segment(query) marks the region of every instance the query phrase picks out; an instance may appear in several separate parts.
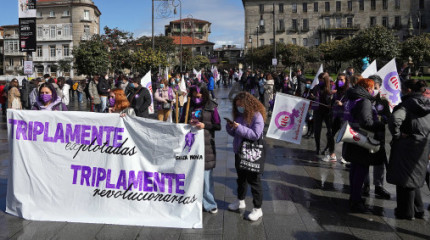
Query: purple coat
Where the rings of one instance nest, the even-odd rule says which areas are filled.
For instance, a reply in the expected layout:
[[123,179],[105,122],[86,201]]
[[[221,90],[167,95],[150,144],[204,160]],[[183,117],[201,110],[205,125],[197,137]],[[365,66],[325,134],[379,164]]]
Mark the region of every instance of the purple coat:
[[233,149],[235,154],[239,153],[241,144],[244,138],[254,141],[258,140],[262,136],[264,128],[264,120],[261,113],[257,112],[254,116],[250,125],[246,124],[243,116],[239,115],[234,121],[240,124],[236,129],[232,129],[227,123],[226,127],[228,134],[234,137],[233,144]]

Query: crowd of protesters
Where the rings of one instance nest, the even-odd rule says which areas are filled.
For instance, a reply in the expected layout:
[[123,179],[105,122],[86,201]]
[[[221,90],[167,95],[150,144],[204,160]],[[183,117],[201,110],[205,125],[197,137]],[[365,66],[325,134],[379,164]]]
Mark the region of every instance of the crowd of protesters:
[[[17,79],[13,79],[8,86],[0,86],[0,102],[4,115],[6,108],[59,111],[67,111],[70,103],[87,104],[89,111],[104,113],[118,113],[122,116],[126,115],[146,118],[151,117],[159,120],[186,123],[204,131],[205,139],[205,166],[203,200],[203,210],[215,214],[218,210],[214,195],[214,186],[212,172],[216,165],[215,132],[221,130],[221,121],[214,89],[222,85],[230,88],[229,98],[232,102],[232,112],[233,120],[227,119],[226,130],[234,138],[233,145],[235,156],[235,165],[238,177],[237,184],[238,200],[228,205],[229,210],[235,211],[245,208],[245,199],[248,183],[251,187],[254,207],[248,217],[252,222],[262,217],[262,199],[261,172],[245,170],[240,165],[244,157],[242,153],[248,144],[263,147],[262,141],[266,118],[271,116],[277,94],[282,93],[308,99],[312,102],[306,117],[307,132],[303,132],[305,138],[315,138],[315,153],[325,162],[346,164],[350,169],[350,211],[364,213],[369,211],[362,196],[370,196],[369,166],[373,166],[373,183],[376,197],[389,200],[392,196],[384,187],[385,174],[388,182],[396,185],[397,199],[396,217],[403,219],[423,218],[424,213],[420,190],[425,181],[429,156],[430,112],[430,91],[424,81],[411,80],[402,78],[402,103],[390,111],[389,103],[381,93],[382,80],[377,74],[364,79],[351,67],[333,79],[326,71],[318,75],[318,84],[305,77],[300,68],[290,74],[282,73],[266,73],[261,71],[221,70],[214,75],[210,70],[202,72],[199,76],[189,73],[153,74],[152,79],[152,88],[148,89],[139,82],[143,75],[128,76],[119,72],[112,77],[100,73],[81,81],[74,81],[60,77],[56,79],[48,75],[28,81],[24,79],[20,85]],[[335,143],[335,137],[346,121],[355,130],[363,130],[380,143],[380,150],[374,153],[361,146],[350,143]],[[391,151],[388,155],[385,148],[386,126],[392,134]],[[323,122],[326,128],[325,147],[321,148],[321,137]],[[153,102],[154,115],[150,116],[149,108]]]

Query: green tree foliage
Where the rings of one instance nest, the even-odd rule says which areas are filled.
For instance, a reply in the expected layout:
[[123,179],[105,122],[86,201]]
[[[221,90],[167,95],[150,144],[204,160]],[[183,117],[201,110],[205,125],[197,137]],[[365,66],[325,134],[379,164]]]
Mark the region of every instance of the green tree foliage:
[[133,45],[133,34],[131,33],[122,31],[116,28],[112,29],[106,26],[104,29],[105,33],[101,38],[104,44],[109,48],[109,52],[110,68],[112,70],[121,70],[126,68],[130,69],[132,64],[131,61],[131,49]]
[[70,72],[70,71],[72,68],[71,64],[73,60],[71,59],[62,59],[58,61],[58,67],[60,71],[64,73],[66,72]]
[[382,26],[376,26],[361,31],[353,38],[351,48],[352,54],[354,54],[356,58],[360,58],[369,57],[371,61],[376,59],[386,61],[398,56],[400,52],[399,43],[398,37],[394,33],[393,31],[386,28]]
[[415,68],[419,68],[423,63],[424,62],[430,62],[430,34],[426,33],[421,35],[412,37],[408,39],[401,44],[401,53],[402,59],[407,60],[405,61],[409,60],[409,56],[412,60]]
[[351,54],[351,50],[352,46],[351,40],[346,38],[347,39],[337,40],[333,41],[324,43],[318,46],[318,49],[321,55],[321,60],[323,60],[325,68],[333,72],[338,73],[341,67],[342,63],[349,60],[353,58]]
[[210,61],[208,57],[200,55],[198,55],[193,57],[192,57],[189,68],[191,69],[193,68],[197,70],[200,69],[204,68],[208,68],[210,65]]
[[92,39],[88,41],[81,42],[79,46],[73,49],[73,55],[75,59],[74,67],[76,68],[78,74],[80,75],[82,74],[90,76],[94,75],[96,73],[104,73],[108,71],[109,65],[109,55],[107,46],[102,42],[102,38],[98,35],[94,35]]
[[159,50],[154,50],[151,48],[143,49],[145,48],[141,48],[135,51],[134,51],[131,57],[133,64],[133,69],[141,73],[145,73],[152,69],[152,68],[165,67],[167,66],[167,58],[166,54]]

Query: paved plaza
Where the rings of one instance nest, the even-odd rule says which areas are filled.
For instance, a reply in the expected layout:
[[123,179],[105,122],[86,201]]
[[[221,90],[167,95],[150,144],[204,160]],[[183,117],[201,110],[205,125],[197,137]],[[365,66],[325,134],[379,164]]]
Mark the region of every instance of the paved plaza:
[[[351,214],[348,210],[349,185],[348,168],[340,163],[325,163],[314,156],[314,139],[303,139],[300,146],[266,138],[267,152],[265,170],[262,180],[264,193],[263,218],[256,222],[251,222],[243,218],[252,210],[252,199],[250,191],[246,200],[247,208],[245,212],[239,213],[227,211],[227,205],[236,199],[236,173],[234,167],[234,155],[232,149],[232,138],[226,132],[224,123],[221,131],[216,133],[217,156],[217,165],[214,171],[215,195],[219,208],[218,214],[203,213],[203,229],[178,229],[78,223],[29,221],[4,213],[5,208],[9,157],[5,119],[2,119],[0,128],[0,239],[160,239],[271,239],[391,239],[430,239],[429,212],[426,210],[425,220],[396,220],[394,216],[395,200],[395,187],[387,183],[385,187],[392,195],[391,200],[376,199],[373,193],[373,185],[367,202],[372,208],[373,214]],[[228,89],[224,88],[215,90],[221,117],[231,117],[231,102],[227,99]],[[421,190],[426,208],[430,202],[430,192],[426,186]],[[86,104],[78,105],[76,101],[70,106],[74,110],[87,110]],[[326,146],[324,141],[321,145]]]

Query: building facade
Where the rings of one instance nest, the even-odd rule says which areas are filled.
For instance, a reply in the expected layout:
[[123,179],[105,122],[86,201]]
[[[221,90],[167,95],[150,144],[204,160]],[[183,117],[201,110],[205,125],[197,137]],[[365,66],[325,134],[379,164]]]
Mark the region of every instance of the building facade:
[[[182,46],[185,50],[185,48],[191,49],[192,54],[193,56],[200,55],[210,57],[213,55],[214,51],[214,46],[215,44],[211,42],[198,39],[187,36],[182,36]],[[173,40],[173,42],[177,47],[177,52],[180,52],[181,38],[180,36],[172,36]]]
[[165,36],[181,36],[181,30],[180,26],[182,21],[182,36],[186,36],[197,39],[205,41],[209,41],[209,36],[211,32],[211,23],[207,21],[191,18],[183,18],[185,19],[172,21],[169,24],[165,26]]
[[238,63],[242,62],[243,58],[243,49],[241,48],[236,47],[236,45],[221,45],[223,46],[214,50],[214,54],[216,58],[218,61],[217,63],[233,65],[237,65]]
[[23,75],[23,68],[24,62],[28,53],[20,52],[19,47],[19,25],[6,25],[2,26],[3,30],[4,37],[3,42],[3,74],[8,75]]
[[[92,0],[38,0],[37,5],[37,17],[36,21],[37,37],[37,46],[36,51],[32,55],[32,59],[34,63],[36,76],[42,76],[49,73],[52,76],[66,76],[75,77],[72,59],[72,51],[74,47],[78,46],[81,41],[89,40],[95,34],[100,34],[100,17],[101,13]],[[60,70],[58,63],[63,60],[69,61],[72,68],[69,72]]]
[[327,0],[323,1],[315,0],[302,1],[294,0],[273,1],[263,0],[242,0],[245,11],[245,38],[247,49],[273,43],[273,41],[304,46],[316,46],[322,43],[353,36],[359,31],[375,25],[381,25],[395,30],[401,41],[412,34],[417,34],[430,31],[430,0]]
[[0,27],[0,75],[3,75],[4,73],[3,67],[4,55],[4,28],[2,27]]

